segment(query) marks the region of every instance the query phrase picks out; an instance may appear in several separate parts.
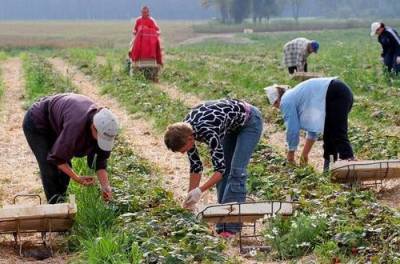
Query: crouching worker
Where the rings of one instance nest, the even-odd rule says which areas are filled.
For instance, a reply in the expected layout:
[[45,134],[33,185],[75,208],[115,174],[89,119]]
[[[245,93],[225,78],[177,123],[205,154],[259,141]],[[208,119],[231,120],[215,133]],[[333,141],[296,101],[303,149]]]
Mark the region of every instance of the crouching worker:
[[70,178],[84,186],[94,185],[94,177],[86,177],[80,176],[72,169],[71,162],[72,158],[87,156],[88,166],[95,168],[102,192],[103,200],[108,201],[112,199],[112,193],[107,172],[107,161],[110,155],[118,129],[117,119],[109,109],[97,107],[95,103],[88,97],[71,93],[45,97],[32,105],[26,113],[23,123],[24,134],[37,160],[46,197],[49,203],[52,204],[64,201]]
[[319,43],[314,40],[309,40],[305,38],[297,38],[293,40],[288,42],[284,46],[284,50],[283,63],[287,68],[290,74],[297,72],[308,72],[308,65],[307,60],[309,55],[313,53],[317,53],[319,49]]
[[290,163],[295,163],[295,152],[299,144],[299,136],[301,128],[307,132],[307,138],[301,156],[301,162],[307,165],[309,153],[315,141],[317,140],[318,134],[323,132],[324,164],[324,172],[329,169],[330,158],[332,155],[335,161],[339,158],[343,160],[353,160],[354,158],[352,147],[348,138],[348,116],[353,104],[353,95],[351,89],[343,82],[335,78],[315,78],[301,83],[292,89],[288,90],[275,86],[267,87],[266,91],[269,102],[275,107],[280,109],[286,126],[286,134],[288,149],[287,158]]
[[[173,124],[168,127],[165,133],[165,143],[167,148],[175,152],[187,153],[190,163],[190,174],[189,191],[184,206],[188,208],[194,207],[196,203],[200,200],[202,194],[213,186],[217,184],[217,195],[218,203],[240,202],[244,202],[246,198],[246,186],[247,174],[246,169],[254,150],[260,139],[262,132],[263,121],[260,111],[255,107],[243,101],[229,99],[225,100],[208,101],[192,109],[183,122]],[[203,169],[195,141],[206,143],[210,150],[214,169],[214,173],[210,179],[200,186],[201,174]],[[217,224],[217,231],[221,236],[226,237],[233,235],[240,230],[241,226],[236,223],[231,224]]]

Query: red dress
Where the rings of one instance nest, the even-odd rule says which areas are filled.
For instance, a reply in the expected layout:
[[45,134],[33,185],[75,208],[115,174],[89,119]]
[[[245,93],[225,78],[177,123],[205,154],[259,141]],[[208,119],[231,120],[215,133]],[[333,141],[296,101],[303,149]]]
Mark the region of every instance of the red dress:
[[163,65],[161,48],[159,36],[159,28],[155,21],[151,17],[145,18],[140,17],[136,21],[133,31],[135,38],[132,49],[129,54],[130,57],[133,62],[144,60],[156,60],[158,65]]

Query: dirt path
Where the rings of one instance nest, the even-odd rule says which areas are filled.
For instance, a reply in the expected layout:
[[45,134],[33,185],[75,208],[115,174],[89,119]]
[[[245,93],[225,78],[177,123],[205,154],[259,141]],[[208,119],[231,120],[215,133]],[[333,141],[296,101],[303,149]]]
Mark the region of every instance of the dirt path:
[[2,68],[5,90],[2,101],[2,105],[0,115],[0,169],[0,200],[3,204],[7,203],[11,203],[13,197],[18,194],[27,193],[42,193],[40,178],[38,175],[38,168],[34,157],[27,143],[22,130],[22,123],[25,112],[23,109],[23,102],[22,97],[24,93],[24,82],[22,76],[21,60],[13,58],[3,63],[1,67]]
[[[25,112],[23,108],[24,80],[23,81],[21,62],[18,58],[13,58],[4,62],[1,66],[5,89],[1,102],[0,115],[0,193],[0,204],[10,204],[14,196],[18,194],[34,193],[42,195],[42,190],[40,178],[38,174],[38,167],[34,157],[25,139],[21,126]],[[19,257],[15,251],[12,236],[1,235],[0,238],[0,263],[26,263],[28,259]],[[41,261],[30,261],[30,263],[66,263],[68,257],[64,255]],[[37,241],[38,237],[34,236],[28,236],[25,240],[32,240]]]

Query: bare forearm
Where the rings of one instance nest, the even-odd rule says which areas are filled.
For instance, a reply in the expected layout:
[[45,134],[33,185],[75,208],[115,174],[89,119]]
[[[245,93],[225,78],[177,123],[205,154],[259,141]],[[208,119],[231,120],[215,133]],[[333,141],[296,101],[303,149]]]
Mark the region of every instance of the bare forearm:
[[200,183],[201,178],[201,174],[197,173],[193,173],[191,174],[190,174],[189,191],[190,191],[198,187]]
[[111,186],[110,185],[108,177],[108,174],[106,170],[105,169],[101,169],[96,172],[97,176],[97,177],[102,188],[107,187]]
[[210,188],[215,185],[221,180],[223,175],[219,172],[215,172],[209,180],[204,184],[200,187],[201,191],[204,192],[208,190]]
[[56,167],[61,171],[67,175],[73,180],[77,182],[81,181],[80,180],[80,178],[72,169],[67,163],[59,165]]

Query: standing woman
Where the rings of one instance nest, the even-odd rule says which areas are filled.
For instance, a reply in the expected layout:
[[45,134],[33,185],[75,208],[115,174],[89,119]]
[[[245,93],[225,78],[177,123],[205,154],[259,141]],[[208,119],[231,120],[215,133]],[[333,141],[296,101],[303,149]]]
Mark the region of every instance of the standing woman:
[[378,40],[381,45],[383,50],[381,55],[383,62],[387,68],[389,72],[393,72],[397,74],[400,72],[400,37],[396,30],[392,28],[385,26],[385,24],[380,22],[374,22],[371,26],[371,36],[378,35]]
[[156,22],[150,15],[150,10],[148,6],[143,6],[141,12],[141,16],[136,19],[135,24],[133,30],[133,34],[135,35],[137,34],[139,30],[144,29],[142,28],[154,29],[158,32],[159,32],[159,28]]
[[353,95],[350,88],[343,82],[335,78],[314,78],[301,83],[292,89],[288,90],[275,86],[267,87],[266,91],[269,102],[275,107],[280,109],[286,126],[286,136],[288,148],[287,158],[290,163],[295,163],[295,152],[299,144],[300,129],[307,131],[307,138],[301,156],[301,162],[307,165],[309,153],[318,137],[318,134],[323,132],[324,150],[324,172],[329,169],[330,156],[333,156],[335,161],[339,158],[343,160],[354,160],[353,150],[348,138],[348,116],[351,110],[353,103]]
[[[247,173],[246,169],[254,150],[260,139],[262,132],[263,121],[260,111],[255,107],[243,101],[226,99],[226,100],[207,101],[191,110],[183,122],[172,124],[166,130],[164,139],[167,148],[175,152],[187,153],[190,163],[190,176],[189,191],[184,206],[188,208],[192,207],[200,200],[201,194],[211,188],[212,186],[217,185],[217,193],[218,203],[240,202],[244,202],[246,198],[246,187]],[[195,142],[195,141],[206,143],[210,150],[214,169],[214,173],[210,179],[200,186],[201,176],[203,168]],[[235,224],[217,224],[217,232],[226,238],[240,231],[241,225]]]

